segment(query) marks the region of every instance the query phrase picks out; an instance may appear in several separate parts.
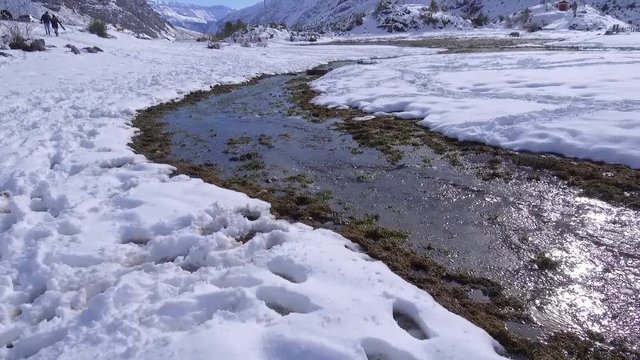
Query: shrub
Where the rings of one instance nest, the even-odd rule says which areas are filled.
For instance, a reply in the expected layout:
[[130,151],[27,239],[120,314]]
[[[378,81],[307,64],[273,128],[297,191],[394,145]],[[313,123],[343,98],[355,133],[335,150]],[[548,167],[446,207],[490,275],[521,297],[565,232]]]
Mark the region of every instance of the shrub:
[[286,30],[287,28],[287,24],[283,22],[270,22],[268,26],[269,27],[275,29],[282,30]]
[[471,19],[472,23],[475,27],[479,27],[487,25],[490,21],[489,17],[483,13],[481,13]]
[[542,27],[538,24],[532,22],[527,24],[526,24],[522,27],[528,32],[534,32],[538,31],[542,29]]
[[234,23],[235,22],[226,22],[223,28],[223,30],[217,35],[221,38],[227,38],[239,31],[246,31],[247,29],[247,24],[239,20]]
[[431,0],[431,2],[428,9],[430,13],[434,14],[432,13],[438,12],[439,8],[438,4],[437,4],[436,0]]
[[428,12],[429,13],[423,13],[422,19],[425,24],[433,26],[435,28],[439,21],[438,19],[434,17],[432,13]]
[[19,34],[16,35],[10,38],[9,43],[9,45],[8,43],[9,48],[15,50],[19,49],[23,49],[27,47],[26,39]]
[[0,29],[3,29],[2,33],[6,34],[8,37],[8,46],[12,49],[23,49],[28,48],[27,40],[31,38],[31,34],[34,28],[34,25],[30,23],[14,22],[8,22],[0,24]]
[[380,0],[377,6],[375,11],[375,15],[379,15],[387,13],[392,10],[393,4],[391,0]]
[[89,25],[87,30],[91,33],[104,38],[108,38],[107,29],[107,25],[104,21],[97,19],[93,19]]
[[220,43],[215,35],[208,35],[207,38],[207,47],[210,49],[216,49],[218,50],[222,48],[221,43]]

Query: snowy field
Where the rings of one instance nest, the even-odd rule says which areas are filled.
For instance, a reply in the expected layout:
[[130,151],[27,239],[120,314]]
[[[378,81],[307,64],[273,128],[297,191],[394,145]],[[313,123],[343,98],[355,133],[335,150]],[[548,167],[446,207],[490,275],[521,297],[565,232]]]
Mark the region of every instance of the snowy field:
[[520,33],[519,40],[526,40],[535,42],[519,45],[523,47],[527,47],[545,45],[562,48],[566,47],[590,49],[605,49],[640,50],[640,33],[622,33],[610,36],[604,35],[604,31],[592,31],[546,30],[530,33],[516,29],[491,28],[473,29],[457,31],[438,31],[385,34],[367,34],[320,38],[319,43],[329,43],[335,41],[376,41],[399,40],[416,40],[434,38],[450,38],[467,39],[492,37],[493,38],[509,38],[510,33],[516,31]]
[[551,46],[562,47],[595,48],[610,49],[633,50],[640,50],[640,32],[630,33],[625,33],[609,36],[602,35],[602,32],[597,33],[591,32],[551,32],[545,33],[545,37],[553,38],[557,39],[562,37],[563,41],[551,41],[547,44]]
[[[405,119],[419,119],[421,125],[456,139],[475,141],[515,150],[555,153],[578,158],[624,164],[640,170],[640,51],[594,50],[581,52],[511,52],[503,53],[412,56],[380,61],[372,65],[354,65],[339,69],[316,81],[312,87],[323,94],[314,100],[318,104],[334,107],[353,107],[372,113],[390,113]],[[607,37],[620,40],[626,35]]]
[[[126,146],[135,133],[130,124],[136,110],[220,83],[240,82],[258,74],[299,71],[330,60],[381,57],[421,51],[379,47],[295,47],[277,44],[269,48],[226,48],[220,51],[205,50],[203,44],[137,40],[118,33],[119,40],[106,40],[70,30],[59,38],[45,38],[54,47],[45,53],[10,52],[13,58],[0,58],[0,314],[0,359],[9,359],[304,359],[327,360],[379,358],[396,359],[496,359],[499,346],[482,330],[439,306],[430,296],[395,276],[386,266],[355,250],[352,244],[335,233],[277,220],[269,213],[269,204],[183,176],[170,178],[170,167],[151,163]],[[106,53],[74,55],[63,46],[69,42],[79,47],[98,45]],[[397,325],[393,315],[404,317],[409,332]],[[246,245],[237,240],[256,234]]]

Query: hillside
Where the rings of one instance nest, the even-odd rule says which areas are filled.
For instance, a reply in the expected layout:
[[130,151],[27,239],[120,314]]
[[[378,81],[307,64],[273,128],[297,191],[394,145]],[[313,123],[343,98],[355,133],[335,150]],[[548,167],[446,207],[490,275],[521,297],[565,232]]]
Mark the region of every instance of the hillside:
[[[395,31],[422,30],[436,28],[462,28],[469,27],[461,19],[471,20],[482,14],[488,16],[489,21],[504,24],[504,20],[510,16],[515,16],[527,8],[540,5],[540,0],[438,0],[438,7],[447,11],[439,13],[435,27],[431,19],[424,20],[425,7],[430,4],[431,0],[411,0],[407,1],[391,0],[269,0],[265,5],[259,4],[234,12],[221,19],[219,23],[240,20],[251,24],[270,23],[286,23],[289,27],[319,30],[370,32],[376,29]],[[635,0],[585,0],[586,5],[591,6],[598,11],[588,10],[588,21],[594,20],[596,24],[607,24],[613,21],[603,15],[608,14],[625,22],[640,24],[640,6],[637,6]],[[379,12],[381,8],[386,9],[384,13]],[[553,4],[550,0],[550,9]],[[586,13],[588,7],[584,7]]]
[[150,6],[165,19],[174,26],[198,32],[205,32],[210,25],[234,11],[234,10],[226,6],[203,6],[163,0],[147,0]]
[[96,18],[131,31],[137,34],[152,38],[159,38],[173,35],[175,31],[171,25],[150,7],[146,0],[36,0],[32,1],[26,0],[0,0],[0,8],[7,9],[15,14],[29,14],[38,18],[48,10],[58,13],[64,22],[72,24],[80,24],[87,21],[91,18]]
[[[440,0],[450,11],[461,14],[473,14],[477,11],[481,11],[494,20],[521,12],[526,8],[535,6],[545,2],[544,0],[467,0]],[[636,5],[636,0],[584,0],[579,2],[582,5],[588,5],[602,12],[603,14],[610,15],[625,22],[631,22],[635,24],[640,24],[640,5]],[[546,3],[552,8],[555,1],[549,0]]]
[[423,13],[422,9],[430,4],[430,0],[413,0],[406,4],[394,1],[364,0],[329,0],[325,1],[313,0],[273,0],[267,1],[266,10],[262,3],[235,12],[221,20],[220,24],[229,21],[241,20],[252,24],[269,23],[283,23],[290,27],[304,29],[339,31],[361,31],[372,32],[376,29],[385,29],[389,31],[406,31],[416,29],[446,27],[468,27],[461,19],[455,19],[441,13],[434,16],[437,20],[437,24],[427,24],[422,17]]

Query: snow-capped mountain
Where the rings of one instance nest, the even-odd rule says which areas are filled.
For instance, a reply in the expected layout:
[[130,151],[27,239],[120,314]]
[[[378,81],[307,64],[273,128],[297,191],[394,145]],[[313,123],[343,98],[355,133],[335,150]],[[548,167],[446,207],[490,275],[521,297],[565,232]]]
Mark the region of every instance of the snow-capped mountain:
[[[431,0],[266,0],[266,6],[262,3],[231,13],[219,21],[218,26],[228,21],[241,20],[251,24],[273,23],[284,23],[293,28],[316,29],[325,29],[341,31],[350,31],[365,28],[369,31],[373,28],[393,29],[397,27],[396,31],[402,31],[434,27],[434,16],[437,20],[436,28],[451,27],[458,28],[468,26],[459,19],[473,20],[480,15],[486,15],[488,20],[494,22],[504,21],[507,17],[517,15],[525,9],[547,2],[552,8],[555,0],[437,0],[439,12],[426,11]],[[603,15],[608,14],[625,22],[640,23],[640,5],[636,5],[637,0],[583,0],[581,4],[591,6]],[[599,18],[598,22],[603,23],[608,22]],[[589,9],[589,17],[593,15]]]
[[153,9],[174,26],[198,32],[203,32],[218,20],[235,11],[227,6],[203,6],[164,0],[146,0]]
[[172,35],[175,31],[172,26],[150,7],[146,0],[24,0],[0,0],[0,7],[8,9],[16,14],[29,14],[39,19],[44,11],[49,10],[61,15],[61,19],[69,23],[77,23],[86,22],[90,18],[95,18],[130,31],[153,38],[157,38]]
[[[295,28],[349,31],[361,26],[369,26],[376,22],[385,22],[378,10],[383,5],[390,3],[393,8],[383,6],[388,15],[399,15],[397,9],[409,16],[413,11],[410,5],[427,6],[431,0],[411,0],[407,6],[403,5],[400,1],[375,0],[266,0],[266,6],[262,3],[237,11],[222,19],[219,24],[229,21],[241,20],[248,23],[258,24],[267,23],[283,23],[290,27]],[[406,20],[404,25],[410,29],[414,20]]]
[[[497,20],[503,17],[516,14],[522,11],[526,8],[530,8],[539,5],[544,5],[552,8],[557,1],[553,0],[448,0],[440,1],[451,11],[458,12],[464,14],[472,14],[477,12],[481,12],[487,15],[492,20]],[[577,2],[581,5],[588,5],[601,12],[605,15],[609,15],[625,22],[630,22],[636,24],[640,24],[640,4],[635,0],[583,0]]]

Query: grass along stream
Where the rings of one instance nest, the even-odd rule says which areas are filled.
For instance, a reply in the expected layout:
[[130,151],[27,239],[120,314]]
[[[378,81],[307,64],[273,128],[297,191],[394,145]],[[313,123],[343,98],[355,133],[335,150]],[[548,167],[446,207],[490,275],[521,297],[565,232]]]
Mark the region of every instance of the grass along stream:
[[[640,341],[640,289],[640,253],[636,244],[640,236],[640,214],[635,210],[637,197],[623,195],[625,179],[640,179],[637,171],[540,155],[518,154],[481,145],[454,142],[408,122],[389,118],[358,122],[365,115],[353,110],[329,110],[308,104],[313,95],[307,84],[313,77],[298,74],[264,77],[243,86],[224,86],[189,95],[183,101],[156,106],[140,113],[134,124],[142,130],[132,146],[152,160],[173,164],[177,171],[269,201],[276,216],[334,230],[354,241],[359,249],[384,262],[400,276],[431,293],[441,304],[484,328],[507,348],[513,358],[620,358],[631,358],[637,354],[625,348]],[[601,182],[585,174],[616,173]]]

